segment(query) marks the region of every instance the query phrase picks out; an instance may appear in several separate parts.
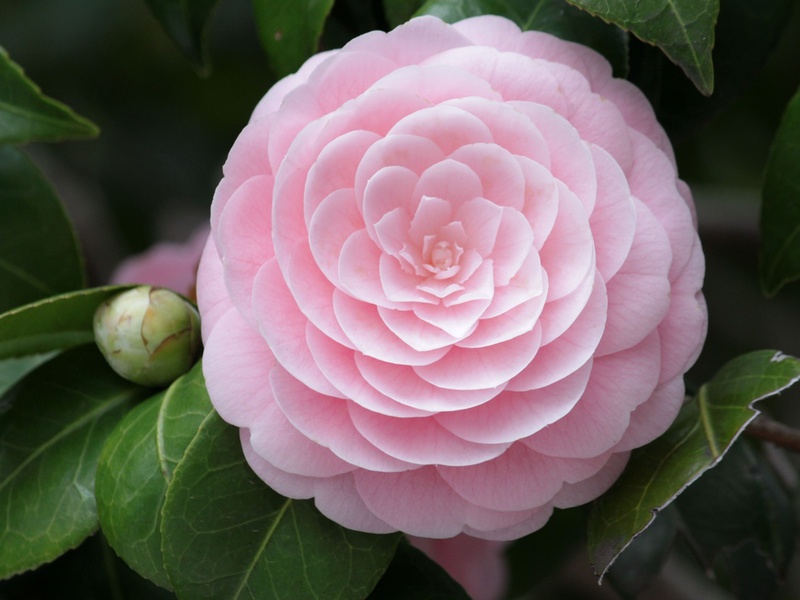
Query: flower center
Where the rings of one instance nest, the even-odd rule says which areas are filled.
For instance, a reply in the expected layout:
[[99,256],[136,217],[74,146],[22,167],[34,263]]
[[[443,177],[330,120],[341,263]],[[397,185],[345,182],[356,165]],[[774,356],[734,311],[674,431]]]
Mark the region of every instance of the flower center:
[[434,275],[435,278],[440,279],[448,278],[454,275],[459,271],[460,267],[458,263],[460,258],[463,253],[463,248],[457,243],[442,239],[434,235],[429,235],[424,237],[423,242],[423,268]]

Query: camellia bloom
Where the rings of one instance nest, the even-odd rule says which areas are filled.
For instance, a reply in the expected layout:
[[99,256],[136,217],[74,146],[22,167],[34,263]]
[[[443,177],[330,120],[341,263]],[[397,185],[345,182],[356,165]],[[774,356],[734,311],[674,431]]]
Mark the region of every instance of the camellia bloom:
[[211,210],[212,235],[201,260],[197,290],[205,344],[204,370],[211,399],[222,418],[240,427],[244,453],[255,472],[276,491],[293,498],[313,498],[323,514],[349,528],[373,532],[401,531],[441,539],[463,533],[487,539],[512,539],[542,527],[554,508],[582,504],[605,492],[624,467],[630,450],[659,436],[675,417],[684,396],[683,374],[695,360],[706,331],[706,309],[700,292],[704,267],[689,189],[677,177],[671,146],[643,95],[627,81],[613,79],[608,61],[590,49],[538,32],[522,32],[509,20],[487,16],[448,25],[432,17],[415,19],[389,33],[373,32],[354,39],[340,50],[318,55],[267,93],[230,153]]

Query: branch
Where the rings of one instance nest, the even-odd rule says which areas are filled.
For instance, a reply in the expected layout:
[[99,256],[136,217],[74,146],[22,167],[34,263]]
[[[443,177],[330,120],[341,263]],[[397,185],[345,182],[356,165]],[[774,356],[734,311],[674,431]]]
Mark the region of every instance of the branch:
[[779,422],[773,420],[766,416],[761,414],[748,425],[744,433],[748,436],[770,442],[776,445],[789,450],[800,453],[800,430],[795,429]]

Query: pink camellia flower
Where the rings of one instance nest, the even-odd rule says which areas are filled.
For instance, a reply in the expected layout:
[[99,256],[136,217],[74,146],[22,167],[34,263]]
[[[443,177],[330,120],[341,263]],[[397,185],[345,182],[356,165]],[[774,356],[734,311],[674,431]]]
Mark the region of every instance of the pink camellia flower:
[[698,355],[707,324],[701,289],[704,266],[689,190],[677,177],[671,146],[643,95],[628,82],[612,78],[608,62],[588,48],[537,32],[522,32],[509,20],[487,16],[448,25],[433,17],[415,19],[389,33],[373,32],[356,38],[340,50],[316,56],[268,92],[230,152],[211,210],[212,236],[201,259],[198,292],[205,344],[204,370],[210,395],[221,417],[240,428],[244,453],[255,472],[276,491],[293,498],[313,498],[323,514],[347,527],[370,532],[402,531],[421,537],[446,538],[462,533],[486,539],[512,539],[542,527],[554,508],[583,504],[604,492],[622,471],[630,450],[659,436],[673,420],[685,394],[682,376]]
[[197,229],[185,243],[161,242],[141,253],[128,258],[118,265],[111,277],[111,283],[119,284],[136,283],[168,288],[190,298],[194,298],[198,264],[203,249],[209,236],[209,231],[207,225]]

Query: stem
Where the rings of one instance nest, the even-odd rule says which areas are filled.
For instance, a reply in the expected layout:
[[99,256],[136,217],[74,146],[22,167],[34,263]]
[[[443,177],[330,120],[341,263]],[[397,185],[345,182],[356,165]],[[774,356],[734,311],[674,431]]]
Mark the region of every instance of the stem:
[[770,442],[776,445],[792,451],[800,453],[800,431],[771,419],[761,414],[746,427],[745,434],[751,437]]

